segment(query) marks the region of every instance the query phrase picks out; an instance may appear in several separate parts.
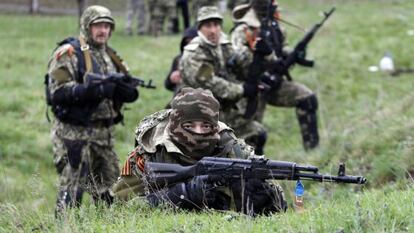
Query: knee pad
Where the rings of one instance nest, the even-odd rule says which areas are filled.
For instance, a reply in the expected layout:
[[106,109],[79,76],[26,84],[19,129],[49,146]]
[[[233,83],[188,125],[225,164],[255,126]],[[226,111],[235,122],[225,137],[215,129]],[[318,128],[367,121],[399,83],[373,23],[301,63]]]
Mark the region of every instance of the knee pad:
[[263,155],[264,153],[264,146],[267,140],[267,132],[265,131],[261,131],[258,135],[256,140],[255,153],[255,154],[259,155]]
[[257,145],[260,146],[264,146],[267,140],[267,132],[265,131],[261,131],[258,136],[257,139]]
[[299,100],[296,106],[298,108],[307,112],[313,112],[317,110],[318,108],[318,102],[317,98],[315,94],[312,94],[306,98]]

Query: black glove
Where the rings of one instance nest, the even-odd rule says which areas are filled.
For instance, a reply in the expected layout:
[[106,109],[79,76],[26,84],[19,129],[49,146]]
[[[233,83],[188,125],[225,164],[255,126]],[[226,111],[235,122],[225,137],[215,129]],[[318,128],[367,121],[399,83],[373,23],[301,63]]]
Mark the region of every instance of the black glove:
[[282,59],[277,59],[277,60],[270,62],[271,68],[270,72],[273,73],[282,74],[287,71],[285,65],[284,60]]
[[123,103],[125,102],[129,103],[133,102],[138,99],[139,93],[137,89],[133,86],[124,81],[121,81],[117,83],[116,86],[114,93],[114,100],[117,100]]
[[87,84],[87,85],[83,84],[75,85],[72,89],[72,95],[74,99],[74,102],[98,102],[105,98],[110,99],[112,99],[116,85],[117,84],[115,84],[111,82],[100,82],[102,83]]
[[257,41],[255,48],[255,52],[264,56],[270,55],[272,53],[272,49],[265,40],[261,39],[262,40]]
[[245,83],[243,85],[243,96],[250,98],[256,97],[258,95],[258,91],[259,91],[258,85],[255,84]]
[[81,105],[100,102],[103,98],[112,98],[116,85],[110,82],[101,82],[103,83],[85,84],[77,84],[73,86],[67,87],[63,86],[54,92],[51,97],[53,104],[74,105]]
[[122,73],[112,73],[108,78],[109,81],[116,84],[116,87],[114,93],[113,99],[122,103],[126,102],[130,103],[135,101],[138,98],[139,94],[137,88],[129,81],[131,80],[129,77]]
[[157,206],[160,202],[164,202],[166,201],[175,205],[181,208],[188,209],[201,209],[208,205],[209,208],[224,209],[229,209],[229,197],[216,189],[217,186],[216,181],[214,181],[207,176],[196,176],[189,181],[176,184],[169,188],[165,190],[154,192],[148,195],[147,199],[152,206]]

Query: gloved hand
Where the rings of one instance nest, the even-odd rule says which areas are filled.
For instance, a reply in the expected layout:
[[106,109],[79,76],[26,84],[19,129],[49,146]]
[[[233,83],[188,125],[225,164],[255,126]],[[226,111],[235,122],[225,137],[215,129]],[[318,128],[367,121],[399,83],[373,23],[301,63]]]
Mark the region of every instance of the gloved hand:
[[125,102],[129,103],[133,102],[138,99],[139,94],[138,90],[134,86],[130,85],[126,82],[122,81],[118,81],[120,82],[117,82],[114,92],[114,94],[113,99],[119,101],[123,103]]
[[244,83],[243,86],[243,96],[250,98],[256,97],[259,91],[259,89],[258,85],[248,83]]
[[209,208],[224,209],[229,209],[229,197],[220,191],[216,190],[217,186],[217,181],[211,179],[207,176],[196,176],[190,180],[191,181],[179,183],[172,186],[167,189],[154,192],[148,195],[147,199],[152,206],[157,206],[161,202],[169,202],[181,208],[188,209],[201,209],[208,205]]
[[272,53],[272,49],[265,40],[261,39],[257,41],[255,47],[255,52],[259,53],[261,55],[266,56],[271,54]]
[[82,84],[81,84],[73,86],[72,91],[72,96],[75,103],[80,102],[87,102],[91,101],[94,102],[98,102],[105,98],[111,99],[113,96],[116,85],[114,83],[110,82],[100,82],[102,83],[86,84],[88,85]]

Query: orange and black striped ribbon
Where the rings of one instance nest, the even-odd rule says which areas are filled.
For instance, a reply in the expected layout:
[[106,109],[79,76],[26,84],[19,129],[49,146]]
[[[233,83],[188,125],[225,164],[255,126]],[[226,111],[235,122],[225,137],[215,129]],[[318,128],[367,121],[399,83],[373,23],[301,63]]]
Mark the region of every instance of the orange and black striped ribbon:
[[127,176],[132,175],[131,163],[131,159],[135,159],[136,163],[138,167],[141,171],[144,171],[144,165],[145,165],[143,157],[138,155],[137,152],[137,148],[136,148],[132,151],[131,151],[121,171],[121,176]]

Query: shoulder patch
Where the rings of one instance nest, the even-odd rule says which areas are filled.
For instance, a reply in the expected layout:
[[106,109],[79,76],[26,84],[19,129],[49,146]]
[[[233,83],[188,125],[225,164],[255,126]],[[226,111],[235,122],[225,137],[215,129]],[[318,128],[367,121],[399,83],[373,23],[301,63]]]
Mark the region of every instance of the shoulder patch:
[[135,131],[135,138],[139,143],[142,139],[145,133],[154,127],[167,118],[172,111],[171,109],[165,109],[167,110],[162,110],[148,116],[147,116],[140,122]]
[[70,44],[65,44],[63,45],[59,48],[57,50],[55,54],[55,59],[58,60],[63,56],[66,54],[70,57],[73,56],[74,52],[74,47]]

